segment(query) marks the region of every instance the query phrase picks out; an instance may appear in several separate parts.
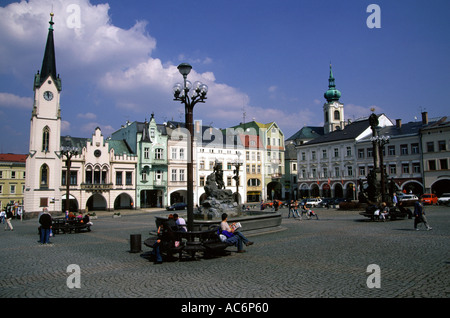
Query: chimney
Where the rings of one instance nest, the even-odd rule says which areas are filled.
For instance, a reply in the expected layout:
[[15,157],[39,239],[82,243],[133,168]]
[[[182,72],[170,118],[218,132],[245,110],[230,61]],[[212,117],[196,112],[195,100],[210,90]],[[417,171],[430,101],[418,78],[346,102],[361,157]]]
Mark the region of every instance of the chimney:
[[401,128],[402,124],[401,119],[396,119],[396,126],[397,128]]
[[426,112],[422,112],[422,124],[426,125],[427,123],[428,125],[428,113]]

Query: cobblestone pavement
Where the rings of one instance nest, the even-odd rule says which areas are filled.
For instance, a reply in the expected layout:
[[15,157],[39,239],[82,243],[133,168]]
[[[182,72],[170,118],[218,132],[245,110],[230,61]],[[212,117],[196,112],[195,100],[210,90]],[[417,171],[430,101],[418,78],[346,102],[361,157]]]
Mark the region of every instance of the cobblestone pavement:
[[[406,298],[446,298],[450,296],[450,264],[449,249],[450,223],[450,207],[427,207],[427,216],[433,230],[413,231],[413,221],[409,219],[385,222],[370,222],[356,212],[321,209],[317,209],[320,220],[302,220],[287,218],[287,210],[283,210],[282,231],[251,237],[255,244],[246,248],[246,253],[241,254],[235,253],[235,247],[227,248],[233,253],[226,257],[178,262],[167,262],[156,266],[142,255],[151,250],[143,245],[141,253],[130,253],[130,234],[141,234],[143,242],[155,229],[155,215],[168,213],[164,211],[154,211],[123,213],[121,219],[102,214],[94,222],[93,231],[86,233],[57,235],[51,239],[53,245],[43,246],[38,243],[37,219],[21,221],[13,220],[14,232],[0,230],[0,297],[73,297],[106,298],[140,297],[201,298],[280,298],[303,297],[327,298],[331,297]],[[373,271],[366,271],[370,264],[378,264],[380,271],[380,288],[368,288],[367,282]],[[67,270],[72,263],[80,267],[80,288],[68,288],[67,281],[74,272]]]

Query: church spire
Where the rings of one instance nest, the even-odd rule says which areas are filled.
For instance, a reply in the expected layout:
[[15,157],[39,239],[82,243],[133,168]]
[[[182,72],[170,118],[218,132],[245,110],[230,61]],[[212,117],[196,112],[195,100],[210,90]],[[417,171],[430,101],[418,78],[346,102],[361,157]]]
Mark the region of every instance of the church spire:
[[35,85],[41,86],[44,81],[49,77],[47,76],[52,76],[53,79],[59,90],[61,90],[61,84],[58,76],[56,70],[56,64],[54,43],[53,32],[53,24],[54,26],[53,17],[54,16],[53,12],[49,14],[51,18],[49,22],[50,25],[44,54],[39,80]]
[[330,64],[330,70],[329,77],[328,82],[329,80],[329,89],[325,92],[324,96],[327,101],[328,102],[339,101],[340,96],[341,98],[341,93],[340,91],[336,89],[335,83],[335,79],[333,75],[331,62]]

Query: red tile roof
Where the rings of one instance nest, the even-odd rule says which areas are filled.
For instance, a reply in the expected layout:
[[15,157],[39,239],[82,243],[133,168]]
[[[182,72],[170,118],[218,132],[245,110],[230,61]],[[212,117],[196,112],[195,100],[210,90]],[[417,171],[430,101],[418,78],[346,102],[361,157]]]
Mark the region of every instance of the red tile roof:
[[19,154],[13,154],[9,153],[7,154],[0,154],[0,162],[21,162],[25,163],[26,161],[27,155]]

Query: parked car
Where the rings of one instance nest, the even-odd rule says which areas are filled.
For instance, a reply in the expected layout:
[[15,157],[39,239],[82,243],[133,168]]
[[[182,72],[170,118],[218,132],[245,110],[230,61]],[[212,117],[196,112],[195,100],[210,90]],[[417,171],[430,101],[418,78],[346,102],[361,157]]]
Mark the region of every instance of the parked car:
[[166,207],[166,210],[171,211],[178,210],[182,210],[187,209],[187,204],[185,203],[180,202],[178,203],[173,204],[170,206]]
[[314,207],[318,207],[319,205],[322,201],[322,199],[318,198],[307,198],[309,199],[304,200],[301,205],[305,204],[307,208]]
[[420,197],[423,199],[423,203],[428,204],[437,204],[438,199],[436,195],[435,194],[431,194],[425,193],[427,194],[424,194]]
[[440,205],[450,205],[450,193],[443,193],[438,199],[437,203]]
[[411,194],[405,194],[401,196],[399,200],[402,201],[413,201],[411,200],[417,201],[418,199],[419,198],[415,195]]

